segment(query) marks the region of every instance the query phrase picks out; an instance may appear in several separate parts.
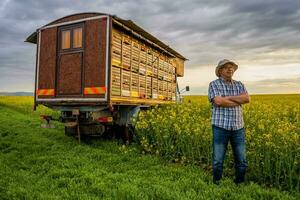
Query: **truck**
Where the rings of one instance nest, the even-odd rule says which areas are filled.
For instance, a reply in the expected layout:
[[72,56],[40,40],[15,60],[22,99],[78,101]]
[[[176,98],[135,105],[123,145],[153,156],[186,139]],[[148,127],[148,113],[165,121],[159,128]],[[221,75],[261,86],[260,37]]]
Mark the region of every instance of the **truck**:
[[81,135],[100,135],[116,126],[122,133],[122,137],[126,140],[132,139],[133,119],[141,109],[145,109],[155,105],[175,103],[180,99],[177,78],[184,76],[184,63],[187,59],[164,43],[130,20],[125,20],[114,15],[102,13],[89,12],[87,13],[79,13],[63,17],[49,23],[39,28],[28,37],[25,42],[36,44],[36,66],[35,75],[34,108],[41,105],[60,111],[60,120],[65,124],[65,135],[74,135],[80,140]]

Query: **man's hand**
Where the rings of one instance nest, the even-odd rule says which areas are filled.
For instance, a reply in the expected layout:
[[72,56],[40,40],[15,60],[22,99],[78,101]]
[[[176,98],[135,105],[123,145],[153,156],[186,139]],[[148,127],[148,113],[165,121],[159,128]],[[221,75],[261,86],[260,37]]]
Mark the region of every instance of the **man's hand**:
[[215,97],[214,97],[213,101],[215,105],[223,107],[233,107],[241,105],[233,101],[226,97],[217,96]]
[[227,96],[227,97],[229,100],[239,104],[239,105],[248,103],[250,102],[250,98],[248,94],[249,93],[242,93],[241,95],[237,96]]
[[242,93],[241,95],[237,96],[225,96],[227,97],[216,96],[213,100],[214,104],[218,105],[216,106],[227,107],[233,107],[238,106],[242,104],[248,103],[250,102],[250,98],[248,94],[246,93]]

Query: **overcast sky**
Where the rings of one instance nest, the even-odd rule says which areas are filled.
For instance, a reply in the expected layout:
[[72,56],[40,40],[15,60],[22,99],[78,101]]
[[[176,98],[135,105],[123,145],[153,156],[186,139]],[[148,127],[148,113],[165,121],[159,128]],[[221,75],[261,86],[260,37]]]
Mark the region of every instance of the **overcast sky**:
[[54,20],[71,14],[83,12],[99,12],[113,14],[125,19],[130,19],[189,59],[185,64],[185,77],[179,78],[180,88],[190,84],[190,94],[207,94],[208,83],[216,78],[214,71],[219,60],[225,58],[234,60],[240,66],[233,78],[244,82],[250,94],[261,93],[300,93],[300,0],[256,0],[246,1],[238,0],[234,1],[194,0],[149,0],[145,1],[131,0],[66,0],[0,0],[0,91],[14,92],[19,91],[33,91],[36,46],[32,44],[23,42],[27,36],[40,27]]

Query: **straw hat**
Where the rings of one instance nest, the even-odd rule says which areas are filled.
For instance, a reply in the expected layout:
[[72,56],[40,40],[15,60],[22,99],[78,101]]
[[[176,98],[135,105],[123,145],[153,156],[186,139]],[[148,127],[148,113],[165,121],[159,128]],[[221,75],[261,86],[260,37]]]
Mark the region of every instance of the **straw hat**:
[[229,63],[232,64],[235,69],[234,70],[235,72],[238,68],[238,65],[232,61],[231,61],[227,59],[224,59],[220,61],[217,66],[215,70],[215,72],[216,76],[220,77],[219,71],[224,65]]

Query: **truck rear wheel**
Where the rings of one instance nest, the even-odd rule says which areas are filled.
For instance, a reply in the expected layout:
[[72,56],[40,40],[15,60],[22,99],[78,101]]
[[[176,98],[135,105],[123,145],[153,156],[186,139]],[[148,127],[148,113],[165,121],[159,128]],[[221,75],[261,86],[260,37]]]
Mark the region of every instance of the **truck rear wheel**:
[[129,129],[131,128],[127,126],[123,126],[121,127],[122,133],[122,138],[125,143],[131,143],[133,140],[133,133],[132,129]]
[[77,134],[77,127],[76,126],[74,127],[66,127],[65,125],[65,135],[68,136],[76,136]]
[[[103,135],[104,131],[105,131],[105,127],[103,125],[99,124],[95,124],[83,125],[81,124],[79,125],[80,129],[80,134],[83,136],[87,135],[94,136],[99,136]],[[77,130],[77,126],[71,127],[66,127],[65,125],[65,135],[70,136],[77,136],[78,134]]]

